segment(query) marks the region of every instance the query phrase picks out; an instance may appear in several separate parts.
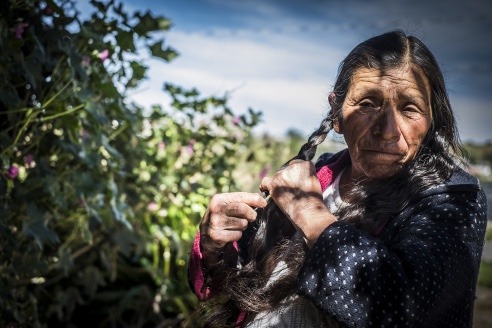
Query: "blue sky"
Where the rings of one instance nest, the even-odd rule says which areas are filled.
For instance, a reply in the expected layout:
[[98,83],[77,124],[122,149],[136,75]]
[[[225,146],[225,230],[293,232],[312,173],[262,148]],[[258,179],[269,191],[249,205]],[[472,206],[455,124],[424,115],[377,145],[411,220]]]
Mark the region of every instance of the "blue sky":
[[172,20],[173,28],[163,36],[181,55],[169,64],[152,60],[146,62],[150,67],[148,79],[132,97],[143,106],[167,103],[161,90],[163,82],[169,81],[186,87],[196,87],[205,95],[222,95],[228,91],[230,98],[230,106],[239,114],[251,107],[264,113],[263,122],[257,129],[258,133],[267,132],[274,135],[282,135],[290,128],[295,128],[306,135],[315,130],[329,108],[326,100],[334,82],[339,63],[356,44],[372,36],[397,28],[420,38],[433,52],[441,65],[463,140],[481,142],[492,139],[492,33],[492,0],[440,0],[436,1],[360,0],[269,0],[122,0],[128,10],[150,10],[155,14],[164,15]]

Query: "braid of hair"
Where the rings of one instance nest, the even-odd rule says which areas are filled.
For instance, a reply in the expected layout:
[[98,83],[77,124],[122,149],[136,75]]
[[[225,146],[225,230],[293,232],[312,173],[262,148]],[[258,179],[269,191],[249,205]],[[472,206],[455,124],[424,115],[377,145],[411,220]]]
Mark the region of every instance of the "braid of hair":
[[308,140],[301,148],[298,154],[291,160],[296,159],[309,160],[309,161],[313,159],[316,153],[317,147],[320,144],[325,140],[328,133],[333,127],[334,118],[331,111],[328,116],[323,119],[318,129],[312,133]]
[[[252,234],[249,244],[247,254],[243,254],[246,261],[241,269],[226,268],[226,279],[222,295],[227,301],[219,306],[220,310],[213,316],[205,320],[211,324],[214,317],[233,321],[240,309],[245,310],[251,314],[270,310],[276,307],[281,301],[295,293],[297,275],[303,262],[305,251],[303,242],[291,239],[297,230],[271,198],[265,208],[256,210],[258,214],[257,220],[250,227]],[[301,148],[297,155],[283,165],[281,169],[285,167],[294,159],[298,159],[311,161],[316,154],[317,146],[325,140],[328,132],[333,128],[333,116],[331,112],[322,121],[318,129],[311,134],[307,141]],[[268,279],[280,261],[284,261],[289,269],[289,273],[282,276],[271,285],[267,284]]]
[[[285,216],[272,199],[269,199],[267,207],[258,211],[259,216],[257,222],[257,227],[255,236],[252,241],[251,253],[249,259],[262,259],[268,255],[280,242],[286,238],[290,239],[296,230],[295,228]],[[281,169],[285,168],[292,160],[298,159],[311,161],[315,155],[318,145],[326,139],[327,133],[333,128],[333,115],[331,111],[322,121],[318,129],[312,133],[308,140],[301,148],[297,155],[282,165]]]
[[[257,210],[258,214],[254,236],[249,247],[249,255],[246,257],[251,260],[236,277],[232,285],[236,285],[243,276],[246,283],[235,289],[243,292],[236,300],[242,308],[253,312],[261,310],[261,306],[249,304],[244,300],[255,298],[255,293],[260,293],[268,295],[272,294],[270,297],[266,296],[257,299],[262,299],[261,305],[266,306],[263,310],[270,308],[289,295],[294,292],[295,284],[293,280],[296,276],[303,258],[292,254],[285,258],[286,253],[282,250],[297,230],[293,225],[285,216],[272,199],[269,199],[268,204],[266,208]],[[308,140],[301,148],[297,155],[283,165],[282,168],[286,167],[292,160],[297,159],[306,160],[310,161],[314,158],[318,145],[326,139],[327,133],[333,128],[333,116],[331,112],[330,114],[322,120],[318,129],[312,133]],[[265,286],[261,286],[266,280],[259,282],[259,286],[252,282],[256,279],[249,279],[254,271],[257,274],[261,272],[260,276],[269,277],[272,271],[280,260],[287,262],[294,273],[285,279],[280,279],[274,287],[266,288]],[[256,286],[248,291],[247,297],[243,297],[246,286],[244,285]],[[278,289],[274,292],[270,289]]]

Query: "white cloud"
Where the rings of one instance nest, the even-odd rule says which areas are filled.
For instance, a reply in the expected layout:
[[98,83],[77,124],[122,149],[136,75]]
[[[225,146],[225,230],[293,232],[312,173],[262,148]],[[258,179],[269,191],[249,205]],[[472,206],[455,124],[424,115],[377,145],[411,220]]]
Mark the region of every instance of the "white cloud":
[[[168,81],[189,88],[196,87],[202,94],[222,96],[225,92],[231,92],[230,105],[238,113],[245,112],[249,106],[264,113],[264,122],[257,131],[268,131],[276,135],[282,135],[289,127],[298,129],[306,134],[313,132],[328,109],[326,97],[332,86],[340,60],[359,42],[379,31],[398,27],[418,36],[432,49],[442,66],[451,89],[456,89],[455,99],[451,99],[459,119],[459,127],[464,140],[483,140],[491,139],[488,125],[492,122],[487,105],[490,97],[487,92],[479,92],[491,84],[489,74],[482,78],[483,72],[473,74],[456,69],[468,63],[475,63],[471,55],[482,60],[490,47],[477,45],[486,30],[482,28],[482,33],[477,33],[483,24],[490,24],[488,19],[483,18],[480,25],[469,23],[477,14],[485,1],[474,1],[473,11],[464,13],[457,10],[460,0],[452,0],[445,11],[437,11],[432,9],[438,5],[421,1],[408,6],[398,6],[379,0],[379,6],[361,5],[362,1],[335,1],[330,6],[316,2],[320,6],[317,12],[325,18],[295,17],[292,12],[287,16],[285,11],[271,4],[260,7],[251,7],[256,1],[241,2],[244,7],[237,10],[245,14],[241,16],[243,28],[225,26],[209,28],[187,33],[175,28],[165,35],[166,41],[182,54],[170,64],[152,60],[146,64],[150,65],[149,79],[132,98],[144,106],[156,103],[166,104],[161,84]],[[481,99],[476,99],[466,95],[466,90],[479,90],[475,92]],[[224,0],[210,0],[212,3],[223,3]],[[240,5],[231,1],[229,8]],[[255,8],[257,15],[251,15],[252,8]],[[384,8],[384,17],[381,15],[381,8]]]
[[315,130],[328,109],[327,95],[331,89],[339,63],[346,53],[345,49],[337,50],[327,45],[314,43],[306,40],[267,33],[259,36],[249,36],[225,35],[221,37],[195,33],[171,32],[167,38],[168,42],[182,54],[176,60],[169,64],[153,60],[149,61],[149,80],[142,85],[141,89],[133,94],[132,99],[144,106],[159,103],[163,104],[165,99],[161,91],[162,83],[168,81],[188,88],[195,87],[203,94],[221,96],[226,92],[230,92],[230,107],[238,113],[244,113],[249,107],[263,112],[264,122],[257,131],[267,131],[275,135],[282,135],[290,128],[295,128],[307,134]]

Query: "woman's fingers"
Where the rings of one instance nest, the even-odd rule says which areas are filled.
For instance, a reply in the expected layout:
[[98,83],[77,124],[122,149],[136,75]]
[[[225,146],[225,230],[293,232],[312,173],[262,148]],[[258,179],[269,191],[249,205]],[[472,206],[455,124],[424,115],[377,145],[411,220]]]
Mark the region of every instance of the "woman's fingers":
[[282,191],[284,192],[289,190],[296,191],[304,185],[305,179],[311,175],[311,170],[312,162],[301,160],[292,160],[287,166],[277,172],[271,177],[266,177],[262,179],[259,189],[263,192],[266,192],[275,198],[279,196],[277,192]]
[[[226,225],[235,223],[235,219],[243,219],[249,222],[253,222],[256,218],[256,211],[250,206],[246,204],[242,203],[234,203],[225,205],[222,212],[226,219],[230,219],[225,222]],[[235,227],[230,227],[233,228]]]
[[268,177],[264,177],[261,182],[259,188],[260,191],[262,192],[269,193],[270,191],[272,178]]
[[233,193],[229,193],[217,194],[213,196],[211,201],[209,207],[213,212],[220,212],[223,207],[229,204],[240,204],[242,203],[254,208],[259,207],[261,208],[266,206],[266,201],[261,195],[254,193],[238,192]]
[[226,243],[239,240],[242,235],[242,231],[246,229],[249,222],[253,222],[256,218],[257,213],[253,208],[262,207],[266,206],[266,201],[258,194],[237,192],[239,193],[233,193],[217,194],[213,196],[208,209],[200,224],[200,230],[207,240],[213,244],[213,248],[218,248],[223,247]]

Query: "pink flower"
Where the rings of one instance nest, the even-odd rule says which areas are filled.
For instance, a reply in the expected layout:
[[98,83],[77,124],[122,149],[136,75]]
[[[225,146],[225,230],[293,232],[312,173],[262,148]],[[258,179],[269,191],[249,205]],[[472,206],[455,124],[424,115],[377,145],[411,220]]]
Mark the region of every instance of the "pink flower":
[[89,137],[90,136],[89,132],[85,129],[81,129],[79,133],[80,133],[80,136],[83,141],[86,141]]
[[164,151],[165,149],[165,143],[162,141],[161,140],[158,144],[158,150],[160,151]]
[[81,63],[83,67],[85,67],[89,66],[90,62],[90,60],[89,56],[85,55],[83,56],[82,57],[82,61]]
[[236,117],[232,118],[232,123],[235,125],[239,125],[241,121],[241,118],[239,117]]
[[34,163],[32,155],[28,153],[28,154],[25,155],[24,158],[25,165],[28,167],[32,167],[30,166]]
[[259,176],[261,179],[265,178],[269,172],[270,169],[269,166],[266,166],[260,171]]
[[158,210],[158,204],[155,202],[153,201],[148,204],[147,209],[152,212],[154,212]]
[[22,39],[23,34],[25,31],[25,30],[29,25],[28,23],[24,22],[20,22],[15,26],[14,30],[15,38],[19,40]]
[[7,171],[7,177],[10,179],[15,179],[19,174],[19,169],[16,165],[11,165]]
[[100,55],[98,55],[101,60],[102,61],[103,61],[109,58],[109,51],[110,50],[107,49],[103,50],[103,51],[98,54]]
[[186,149],[189,155],[192,155],[194,151],[193,147],[196,142],[196,140],[195,139],[191,139],[186,147]]

